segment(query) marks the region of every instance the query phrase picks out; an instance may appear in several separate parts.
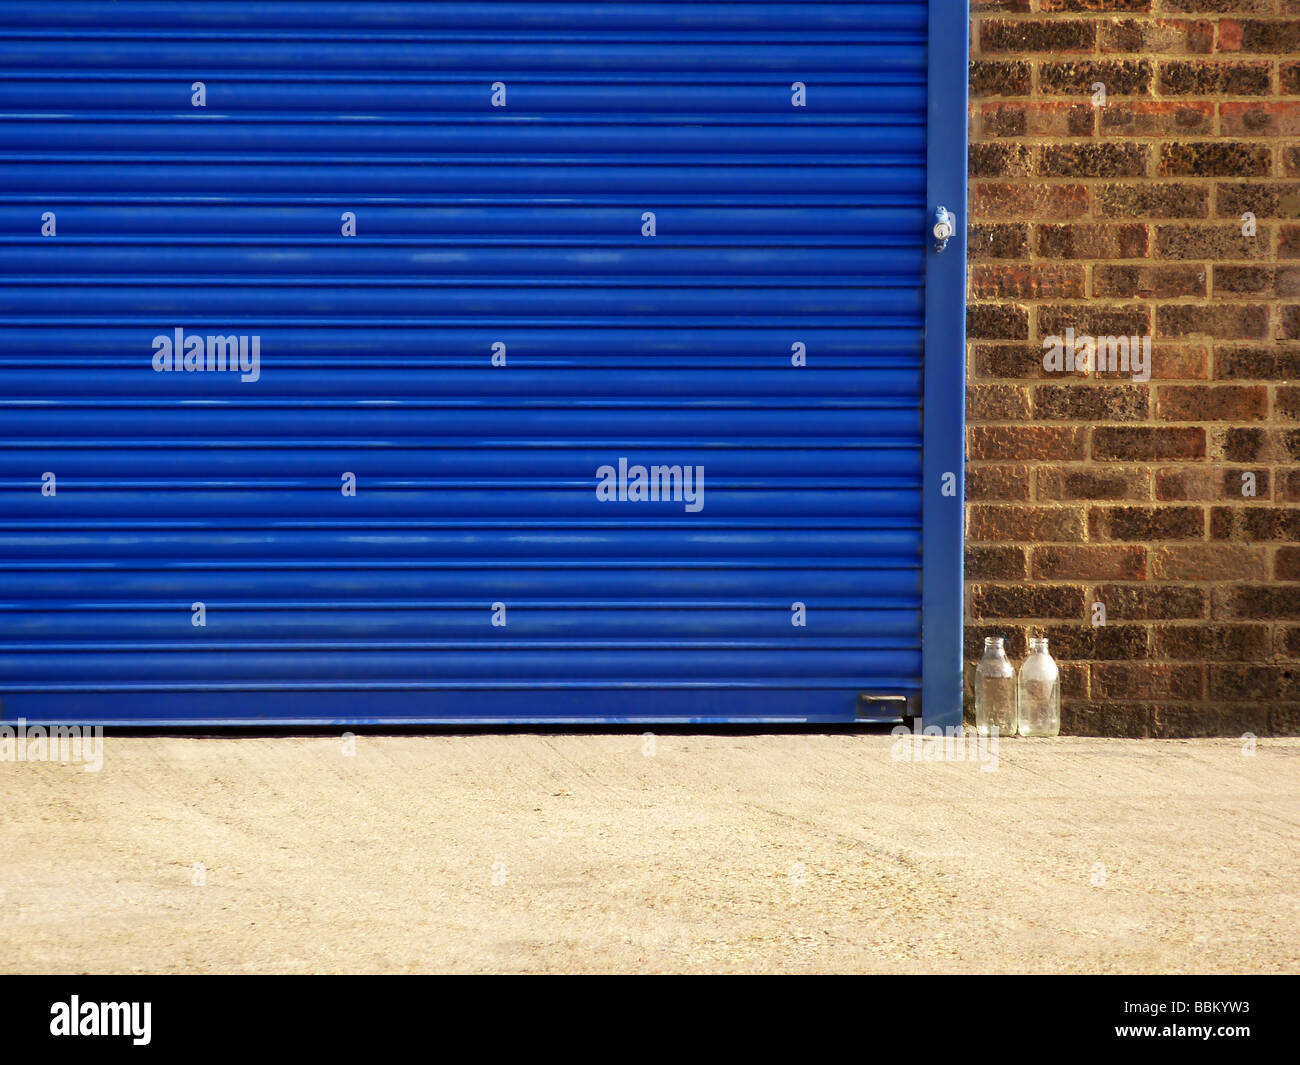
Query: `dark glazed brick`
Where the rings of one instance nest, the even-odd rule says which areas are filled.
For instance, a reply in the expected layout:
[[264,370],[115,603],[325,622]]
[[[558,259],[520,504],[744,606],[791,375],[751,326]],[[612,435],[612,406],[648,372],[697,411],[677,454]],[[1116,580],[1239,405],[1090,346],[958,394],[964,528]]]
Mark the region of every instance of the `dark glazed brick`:
[[1257,296],[1263,297],[1277,295],[1278,272],[1276,268],[1267,266],[1241,266],[1217,265],[1214,269],[1214,291],[1216,296],[1228,295]]
[[1204,429],[1198,427],[1174,428],[1132,426],[1134,427],[1098,427],[1093,434],[1093,457],[1100,460],[1144,461],[1171,459],[1203,459],[1206,455],[1206,438]]
[[1149,471],[1143,469],[1113,470],[1098,471],[1092,468],[1080,469],[1043,466],[1037,470],[1037,495],[1040,500],[1084,501],[1117,501],[1149,499],[1151,494],[1151,479]]
[[1196,587],[1105,584],[1097,587],[1095,599],[1106,606],[1108,621],[1129,621],[1202,618],[1206,616],[1208,601],[1205,591]]
[[1094,540],[1113,540],[1133,542],[1180,540],[1202,540],[1205,535],[1206,522],[1204,511],[1198,507],[1093,507],[1089,516],[1089,539]]
[[969,83],[971,98],[998,96],[1024,96],[1030,92],[1032,81],[1032,65],[1025,60],[1005,61],[992,61],[978,60],[971,63]]
[[1277,387],[1276,396],[1275,417],[1282,418],[1292,421],[1300,420],[1300,386],[1292,386]]
[[1214,507],[1213,538],[1221,540],[1243,540],[1249,542],[1272,541],[1300,541],[1300,509],[1284,507],[1252,506],[1238,509],[1223,507]]
[[1256,624],[1215,624],[1156,625],[1153,630],[1155,658],[1177,661],[1223,661],[1236,662],[1261,659],[1267,655],[1269,646],[1269,626]]
[[1151,734],[1154,708],[1148,704],[1137,704],[1078,702],[1062,703],[1062,735],[1119,737],[1126,738],[1148,738]]
[[1211,704],[1185,707],[1161,706],[1154,709],[1151,734],[1154,738],[1167,739],[1230,736],[1241,736],[1248,732],[1258,735],[1273,735],[1272,717],[1268,708],[1253,704],[1231,705],[1216,702]]
[[1033,417],[1048,420],[1133,421],[1145,419],[1149,413],[1149,393],[1146,389],[1114,385],[1043,385],[1034,390]]
[[969,152],[969,173],[972,178],[1028,177],[1034,170],[1034,152],[1024,145],[999,143],[991,144],[972,143]]
[[1091,97],[1093,84],[1100,82],[1106,86],[1108,97],[1150,95],[1153,77],[1153,65],[1149,59],[1138,60],[1085,60],[1042,63],[1039,73],[1039,89],[1044,96],[1065,95]]
[[1209,213],[1209,190],[1202,186],[1172,183],[1147,184],[1125,183],[1100,186],[1096,191],[1097,212],[1103,217],[1121,219],[1145,216],[1155,218],[1206,218]]
[[967,336],[972,339],[1028,339],[1029,332],[1028,313],[1024,308],[1009,305],[991,304],[969,306],[967,312]]
[[1300,339],[1300,306],[1282,306],[1281,311],[1281,339],[1295,340]]
[[[1290,181],[1268,182],[1250,182],[1237,180],[1219,183],[1216,187],[1216,214],[1221,217],[1229,217],[1240,223],[1241,217],[1247,212],[1255,214],[1258,219],[1280,218],[1289,219],[1300,217],[1300,182]],[[1300,113],[1300,104],[1294,104],[1295,109]]]
[[1134,660],[1147,660],[1150,656],[1150,631],[1146,626],[1121,624],[1108,624],[1093,630],[1095,634],[1095,643],[1092,657],[1099,660],[1117,661]]
[[1029,257],[1029,226],[1023,224],[976,224],[971,226],[968,236],[968,257],[975,260],[988,259],[1019,259]]
[[980,25],[980,47],[984,53],[1011,52],[1087,52],[1093,49],[1096,38],[1096,28],[1092,22],[1084,20],[1013,20],[987,19]]
[[1093,295],[1097,298],[1126,299],[1168,299],[1182,296],[1205,297],[1208,293],[1207,270],[1199,265],[1135,266],[1108,265],[1098,264],[1093,271]]
[[1274,576],[1278,581],[1300,581],[1300,547],[1280,547],[1276,553]]
[[1074,328],[1076,336],[1116,337],[1147,336],[1151,331],[1151,308],[1145,305],[1121,306],[1087,304],[1064,306],[1043,305],[1038,310],[1038,330],[1040,337],[1064,336],[1068,328]]
[[1224,432],[1221,451],[1224,459],[1233,462],[1251,462],[1260,459],[1265,443],[1264,431],[1258,429],[1232,428]]
[[1019,102],[1014,104],[1001,104],[984,108],[981,117],[981,129],[985,137],[1024,137],[1028,128],[1025,106]]
[[1272,150],[1266,146],[1235,142],[1211,141],[1205,142],[1168,144],[1162,147],[1157,173],[1166,176],[1223,176],[1232,175],[1253,177],[1264,176],[1270,172],[1272,163]]
[[1002,618],[1049,619],[1078,619],[1084,616],[1084,590],[1076,586],[1057,586],[1033,584],[1015,585],[975,585],[969,591],[972,616],[978,619]]
[[1228,95],[1266,95],[1271,89],[1271,65],[1266,61],[1236,62],[1226,61],[1193,60],[1187,61],[1164,62],[1161,66],[1160,91],[1167,95],[1187,95],[1205,97]]
[[1048,145],[1043,148],[1038,173],[1044,177],[1084,177],[1088,178],[1127,177],[1140,177],[1147,174],[1150,164],[1149,150],[1144,144],[1088,144]]
[[1039,257],[1069,259],[1144,258],[1148,255],[1149,239],[1147,226],[1140,224],[1061,224],[1036,227]]
[[1289,736],[1300,735],[1300,702],[1283,704],[1274,704],[1268,708],[1269,714],[1269,735],[1282,736]]
[[1182,223],[1174,223],[1155,226],[1155,254],[1160,259],[1254,259],[1267,255],[1269,243],[1267,226],[1260,230],[1255,238],[1243,237],[1241,225],[1201,225]]
[[1006,546],[968,545],[965,551],[965,575],[967,580],[1021,580],[1027,577],[1027,558],[1025,548],[1017,546]]
[[1300,699],[1300,668],[1291,666],[1273,666],[1260,664],[1244,665],[1224,665],[1210,665],[1209,672],[1209,696],[1216,699],[1261,700],[1275,701]]
[[1153,0],[1040,0],[1038,10],[1047,13],[1083,13],[1081,12],[1115,14],[1152,13],[1154,6]]
[[1300,20],[1265,21],[1261,20],[1246,20],[1241,23],[1242,50],[1246,52],[1267,53],[1280,53],[1293,56],[1300,51]]
[[1043,350],[1040,344],[975,344],[971,361],[975,376],[985,378],[1004,378],[1017,379],[1046,377],[1047,373],[1042,366]]
[[1279,67],[1281,94],[1286,95],[1300,95],[1300,61],[1290,63],[1284,63]]
[[1091,691],[1093,698],[1118,699],[1153,698],[1175,700],[1200,700],[1203,696],[1205,670],[1203,666],[1183,665],[1176,667],[1143,662],[1139,664],[1125,663],[1094,663],[1091,667]]
[[1165,305],[1157,308],[1157,335],[1173,339],[1203,336],[1221,339],[1267,338],[1269,326],[1269,310],[1268,306],[1228,304],[1220,306]]
[[1279,620],[1300,620],[1300,587],[1273,585],[1236,584],[1215,588],[1212,593],[1212,616],[1218,619],[1256,621],[1272,619]]

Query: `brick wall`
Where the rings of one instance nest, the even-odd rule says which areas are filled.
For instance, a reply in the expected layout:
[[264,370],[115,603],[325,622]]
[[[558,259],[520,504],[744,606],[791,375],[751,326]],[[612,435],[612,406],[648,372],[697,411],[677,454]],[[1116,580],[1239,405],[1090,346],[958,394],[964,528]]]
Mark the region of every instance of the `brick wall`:
[[[1013,657],[1024,656],[1026,634],[1047,634],[1063,672],[1063,732],[1172,736],[1300,731],[1300,307],[1300,0],[972,0],[968,409],[967,687],[985,635],[1005,634]],[[1080,336],[1152,337],[1151,373],[1045,370],[1043,339],[1070,329]],[[1105,625],[1094,625],[1094,603],[1105,606]]]

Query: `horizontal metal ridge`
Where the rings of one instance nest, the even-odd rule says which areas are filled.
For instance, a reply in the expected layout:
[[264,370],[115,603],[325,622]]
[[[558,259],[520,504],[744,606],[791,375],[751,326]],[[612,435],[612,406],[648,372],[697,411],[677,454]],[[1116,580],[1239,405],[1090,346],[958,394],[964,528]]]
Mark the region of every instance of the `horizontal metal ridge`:
[[[779,599],[709,598],[696,596],[671,599],[631,597],[616,600],[549,597],[522,597],[511,601],[517,613],[535,610],[555,610],[605,613],[609,611],[674,612],[696,610],[786,612],[781,621],[788,624],[789,603]],[[481,616],[486,610],[482,600],[378,599],[251,599],[226,596],[219,601],[222,611],[317,611],[347,613],[357,611],[398,612],[404,617],[411,611],[473,612]],[[188,612],[189,604],[178,598],[136,599],[122,597],[117,599],[7,600],[0,606],[0,612],[29,611],[51,614],[118,610]],[[814,605],[824,611],[886,610],[919,610],[919,584],[912,592],[844,597],[819,596]]]
[[[370,205],[358,216],[359,234],[348,239],[359,244],[434,241],[498,241],[508,246],[553,241],[575,245],[600,240],[640,243],[641,211],[631,207],[576,203],[512,204],[467,201],[456,205]],[[59,213],[60,243],[183,241],[202,246],[208,242],[257,244],[294,238],[339,243],[341,209],[337,206],[209,204],[181,205],[95,203],[88,201],[66,204]],[[668,204],[669,215],[656,241],[679,245],[720,239],[783,242],[794,238],[810,241],[854,241],[868,247],[903,234],[916,235],[925,225],[923,202],[899,198],[890,203],[864,196],[863,206],[823,205],[714,206],[706,208]],[[5,243],[41,239],[31,208],[0,204],[0,233]]]
[[[312,74],[381,70],[391,73],[476,73],[491,80],[543,73],[570,75],[739,73],[811,78],[824,72],[841,75],[871,72],[924,77],[926,56],[923,41],[883,37],[874,41],[679,41],[648,34],[641,39],[563,40],[503,40],[481,35],[469,39],[428,41],[316,39],[311,50]],[[187,77],[200,70],[214,79],[233,71],[267,72],[292,67],[303,60],[302,41],[270,38],[180,38],[146,34],[114,36],[72,32],[58,35],[5,33],[0,22],[0,65],[11,74],[26,73],[38,76],[52,68],[71,74],[118,69],[159,73],[173,70]]]
[[[682,639],[667,641],[630,640],[626,641],[485,641],[481,642],[449,641],[337,641],[322,639],[308,642],[288,640],[240,641],[205,640],[201,650],[213,652],[274,651],[327,651],[344,653],[352,651],[419,651],[440,652],[470,650],[516,651],[521,650],[559,651],[616,650],[636,651],[703,650],[787,650],[791,645],[786,641],[730,640],[726,641],[697,641]],[[81,642],[62,641],[35,643],[0,643],[0,654],[42,652],[54,654],[81,653],[101,654],[118,651],[166,654],[192,653],[197,648],[178,645],[174,642]],[[829,641],[808,641],[805,649],[822,652],[868,650],[916,651],[919,644],[862,639],[852,643]]]
[[[263,29],[325,30],[350,34],[367,30],[403,32],[432,23],[450,28],[491,30],[506,26],[534,32],[556,27],[584,27],[617,30],[645,29],[663,36],[688,30],[805,29],[811,25],[839,32],[858,30],[924,32],[927,6],[918,0],[862,0],[853,4],[836,0],[793,5],[758,2],[711,3],[631,2],[616,4],[585,2],[402,2],[391,0],[381,6],[362,0],[211,0],[181,7],[172,0],[118,0],[112,5],[113,27],[138,30],[157,26],[228,32],[254,24]],[[59,27],[98,31],[104,27],[103,3],[93,0],[60,0]],[[48,7],[10,2],[0,7],[0,25],[31,30],[49,28]]]
[[[524,129],[549,116],[546,112],[523,113],[517,108],[511,114],[492,117],[490,123],[478,112],[405,111],[385,110],[374,113],[348,113],[344,100],[333,103],[318,100],[321,111],[206,111],[201,120],[203,126],[237,128],[276,125],[291,129],[324,125],[346,131],[374,127],[460,127],[496,128],[503,136],[513,128]],[[639,136],[645,139],[645,127],[735,127],[739,130],[769,129],[785,132],[797,129],[813,134],[822,129],[824,136],[841,135],[846,131],[870,131],[877,127],[900,130],[926,126],[922,100],[914,112],[903,114],[864,113],[849,115],[813,114],[791,120],[783,111],[775,114],[758,111],[748,115],[694,110],[643,112],[636,117]],[[148,124],[165,125],[174,130],[180,120],[189,121],[192,116],[168,108],[157,110],[114,111],[78,106],[76,113],[38,109],[4,111],[6,97],[0,80],[0,122],[22,123],[44,127],[73,123],[102,126],[107,123],[131,128]],[[606,111],[564,109],[563,123],[584,129],[627,128],[627,121]]]
[[[804,671],[756,680],[751,673],[705,680],[662,680],[664,663],[641,679],[623,680],[476,680],[374,680],[367,677],[337,681],[275,681],[262,678],[234,681],[218,681],[203,677],[166,684],[148,684],[130,677],[81,684],[45,683],[4,685],[6,692],[51,694],[68,693],[112,693],[133,694],[160,692],[187,695],[186,700],[171,703],[176,707],[191,706],[190,694],[320,692],[366,693],[365,705],[372,705],[375,692],[449,692],[458,694],[478,692],[661,692],[731,692],[736,689],[763,692],[784,688],[800,693],[851,688],[856,692],[864,688],[912,692],[919,689],[920,653],[913,663],[893,662],[891,672],[867,672],[821,680]],[[164,728],[194,727],[196,723],[222,723],[246,727],[250,724],[307,723],[335,724],[334,719],[291,714],[254,717],[230,711],[212,718],[190,713],[187,717],[167,718],[155,713],[124,721]],[[469,719],[463,710],[447,707],[446,716],[430,721],[430,714],[412,710],[404,719],[360,712],[349,719],[358,724],[417,722],[421,724],[466,724]],[[572,718],[526,717],[500,709],[489,720],[511,724],[548,724],[557,719],[584,725],[594,723],[590,713],[576,713]],[[681,713],[627,714],[627,720],[653,722],[683,722]],[[808,719],[791,710],[787,716],[757,719],[799,722]],[[756,719],[753,713],[717,718],[733,723]],[[79,711],[67,717],[85,723],[86,703],[78,700]],[[839,715],[825,713],[812,719],[839,722]],[[111,724],[123,716],[119,713],[103,718]],[[693,722],[711,719],[692,717]]]

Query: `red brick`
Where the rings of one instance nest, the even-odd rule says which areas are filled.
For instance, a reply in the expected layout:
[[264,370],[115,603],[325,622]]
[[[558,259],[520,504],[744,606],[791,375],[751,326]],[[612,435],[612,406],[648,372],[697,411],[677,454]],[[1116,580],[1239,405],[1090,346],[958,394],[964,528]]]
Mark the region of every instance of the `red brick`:
[[1031,572],[1034,579],[1061,580],[1143,580],[1147,574],[1147,551],[1142,545],[1111,545],[1034,546],[1031,551]]
[[1153,548],[1151,554],[1151,577],[1158,580],[1221,581],[1263,579],[1268,577],[1267,553],[1263,548],[1221,544],[1163,545]]
[[1047,501],[1150,500],[1152,491],[1151,471],[1140,468],[1116,468],[1040,466],[1036,474],[1036,494],[1038,499]]
[[1183,664],[1175,666],[1144,663],[1093,663],[1091,669],[1091,691],[1095,699],[1171,699],[1191,700],[1203,698],[1205,666]]
[[966,497],[973,501],[1029,501],[1031,480],[1030,466],[1022,465],[984,464],[968,464],[966,472]]
[[1300,136],[1300,109],[1292,103],[1252,102],[1247,103],[1225,102],[1219,105],[1221,135],[1229,137]]
[[1085,537],[1085,517],[1082,507],[1056,507],[976,504],[969,507],[967,535],[970,540],[987,542],[1082,541]]
[[1079,217],[1088,214],[1090,191],[1086,186],[1069,183],[1050,183],[1017,184],[1005,182],[977,181],[971,184],[970,199],[972,218],[984,220],[1008,219],[1014,221],[1055,220],[1065,217]]
[[1127,461],[1204,458],[1206,454],[1206,439],[1204,429],[1198,428],[1130,427],[1098,427],[1094,432],[1092,444],[1093,458],[1101,460],[1122,460]]
[[1022,427],[974,426],[969,431],[969,455],[972,460],[984,459],[1005,461],[1062,460],[1078,460],[1086,457],[1087,443],[1087,430],[1077,427],[1026,426]]
[[1280,581],[1300,581],[1300,547],[1288,546],[1283,546],[1276,549],[1274,577]]
[[996,264],[971,267],[971,296],[976,299],[1038,300],[1043,299],[1082,299],[1086,294],[1085,266],[1079,265],[1044,264]]
[[1258,421],[1268,416],[1268,388],[1262,385],[1230,385],[1217,383],[1202,385],[1163,385],[1159,387],[1155,406],[1157,418],[1162,421]]

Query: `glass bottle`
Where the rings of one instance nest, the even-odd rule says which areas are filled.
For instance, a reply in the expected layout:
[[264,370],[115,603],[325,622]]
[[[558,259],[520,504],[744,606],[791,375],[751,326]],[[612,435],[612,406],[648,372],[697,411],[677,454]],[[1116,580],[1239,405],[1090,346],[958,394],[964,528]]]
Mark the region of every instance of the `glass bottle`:
[[1030,654],[1020,668],[1018,682],[1019,734],[1024,737],[1056,737],[1060,730],[1060,676],[1058,667],[1048,652],[1048,640],[1043,637],[1029,640]]
[[976,670],[975,683],[975,712],[977,733],[988,736],[995,727],[1001,736],[1015,735],[1018,727],[1017,694],[1015,671],[1005,654],[1003,637],[985,637],[983,656]]

